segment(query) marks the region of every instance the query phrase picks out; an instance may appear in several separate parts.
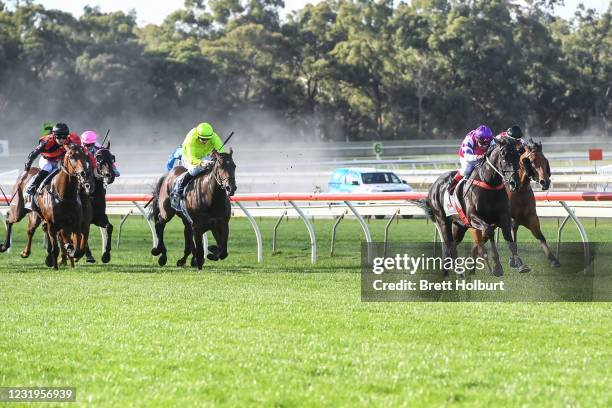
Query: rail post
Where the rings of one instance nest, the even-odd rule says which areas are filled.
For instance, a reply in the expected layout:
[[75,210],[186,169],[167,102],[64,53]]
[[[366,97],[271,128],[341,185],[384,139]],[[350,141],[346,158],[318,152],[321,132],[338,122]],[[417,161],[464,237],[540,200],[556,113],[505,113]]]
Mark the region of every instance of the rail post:
[[236,203],[245,215],[251,224],[255,234],[257,243],[257,257],[258,263],[263,263],[263,249],[262,238],[260,230],[256,221],[244,205],[240,201],[236,201]]
[[116,246],[117,249],[119,249],[121,241],[123,226],[129,216],[132,215],[133,211],[134,210],[130,210],[126,215],[121,217],[121,220],[119,225],[117,241]]
[[344,201],[345,204],[357,218],[363,230],[367,244],[368,250],[367,258],[369,263],[372,259],[371,248],[372,239],[368,226],[364,219],[354,206],[352,205],[350,201]]
[[345,216],[349,210],[345,210],[336,220],[333,225],[332,230],[332,234],[330,248],[330,257],[333,256],[335,243],[336,233],[337,226],[338,226]]
[[146,220],[148,224],[152,235],[153,247],[157,247],[158,242],[158,238],[155,230],[155,226],[151,220],[149,215],[146,211],[145,208],[136,201],[132,201],[132,203],[138,210],[145,219]]
[[568,214],[568,215],[574,222],[577,227],[583,243],[584,265],[585,273],[590,264],[590,256],[588,236],[584,227],[578,218],[573,211],[567,204],[565,201],[558,201],[564,208]]
[[272,245],[272,253],[275,254],[276,252],[276,245],[277,231],[280,224],[287,213],[286,209],[278,219],[274,226],[273,230]]
[[396,218],[400,211],[399,207],[391,217],[389,221],[386,223],[384,233],[384,256],[385,258],[387,254],[388,234],[389,228],[391,224]]
[[313,264],[316,263],[317,257],[316,241],[316,237],[314,229],[310,221],[305,215],[304,213],[298,205],[296,205],[294,201],[289,201],[290,205],[291,204],[305,224],[309,233],[311,244],[311,261]]

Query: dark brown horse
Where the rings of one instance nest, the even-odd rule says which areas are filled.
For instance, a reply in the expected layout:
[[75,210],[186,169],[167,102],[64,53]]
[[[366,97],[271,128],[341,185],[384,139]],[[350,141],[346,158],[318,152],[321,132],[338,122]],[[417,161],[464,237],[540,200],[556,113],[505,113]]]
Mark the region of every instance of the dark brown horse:
[[[503,187],[505,185],[515,192],[518,188],[519,155],[513,144],[502,141],[490,147],[483,159],[472,172],[469,178],[455,189],[459,202],[465,213],[468,222],[459,215],[447,215],[444,198],[450,180],[456,172],[450,172],[439,177],[430,188],[427,198],[416,202],[419,207],[423,208],[436,224],[443,240],[443,257],[457,258],[457,246],[463,239],[469,227],[481,230],[486,237],[493,238],[495,227],[501,228],[504,237],[507,242],[512,255],[512,260],[521,272],[526,272],[530,269],[523,264],[517,252],[517,248],[512,234],[508,195]],[[492,238],[491,245],[495,265],[493,269],[489,266],[488,255],[481,245],[481,254],[492,273],[496,276],[503,276],[503,270],[495,243]],[[445,270],[445,277],[449,272]]]
[[[539,218],[537,214],[535,197],[530,182],[532,180],[540,185],[542,190],[547,190],[550,186],[550,178],[551,174],[549,162],[543,153],[541,144],[530,140],[525,146],[525,150],[520,157],[519,163],[520,163],[519,175],[520,185],[518,191],[513,191],[507,188],[506,190],[509,197],[513,236],[516,242],[518,226],[523,226],[530,230],[533,236],[539,241],[546,256],[553,267],[559,267],[560,263],[551,251],[541,230]],[[472,255],[475,256],[480,245],[486,240],[481,231],[474,229],[471,232],[473,239]]]
[[[91,196],[91,205],[92,209],[91,224],[95,225],[102,229],[104,234],[104,251],[101,258],[103,263],[108,263],[111,259],[112,237],[113,227],[106,213],[106,187],[114,182],[115,176],[113,166],[116,158],[110,153],[110,141],[105,147],[101,148],[95,153],[96,167],[94,171],[95,184],[95,188]],[[88,262],[96,262],[88,245],[85,254]]]
[[187,170],[181,166],[176,167],[158,181],[154,194],[152,208],[158,242],[156,247],[151,250],[152,255],[159,256],[158,262],[161,267],[167,263],[167,251],[164,241],[164,232],[165,226],[176,213],[184,224],[184,237],[185,241],[184,256],[177,261],[177,266],[184,266],[189,255],[193,255],[191,265],[202,269],[204,262],[203,234],[211,230],[218,245],[209,247],[208,258],[212,260],[224,259],[228,256],[227,247],[231,209],[230,198],[236,190],[235,177],[235,171],[236,167],[232,157],[233,153],[230,148],[230,153],[212,153],[213,159],[208,171],[195,178],[186,188],[184,201],[187,214],[175,211],[170,204],[170,196],[175,180]]

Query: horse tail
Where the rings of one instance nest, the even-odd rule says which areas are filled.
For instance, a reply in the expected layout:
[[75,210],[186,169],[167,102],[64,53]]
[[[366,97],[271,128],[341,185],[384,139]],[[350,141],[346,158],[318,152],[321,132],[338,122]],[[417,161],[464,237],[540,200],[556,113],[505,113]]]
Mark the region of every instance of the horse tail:
[[432,221],[434,220],[434,216],[429,202],[428,198],[421,198],[423,199],[414,200],[410,200],[413,204],[422,209],[425,213]]
[[160,212],[159,207],[159,195],[164,182],[167,176],[162,176],[157,181],[153,191],[153,198],[151,202],[151,215],[154,221],[157,222],[159,221],[159,216]]

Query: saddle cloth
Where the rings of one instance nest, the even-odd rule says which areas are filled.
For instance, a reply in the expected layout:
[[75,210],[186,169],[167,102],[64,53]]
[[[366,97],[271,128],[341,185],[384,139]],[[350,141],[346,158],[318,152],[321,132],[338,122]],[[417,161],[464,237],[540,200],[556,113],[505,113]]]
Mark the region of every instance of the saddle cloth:
[[443,199],[444,210],[447,217],[454,215],[458,215],[461,220],[467,225],[471,225],[470,224],[469,220],[465,214],[464,210],[461,205],[460,201],[456,195],[459,194],[463,191],[464,184],[466,179],[464,177],[457,185],[454,190],[453,194],[449,194],[447,190],[444,192]]

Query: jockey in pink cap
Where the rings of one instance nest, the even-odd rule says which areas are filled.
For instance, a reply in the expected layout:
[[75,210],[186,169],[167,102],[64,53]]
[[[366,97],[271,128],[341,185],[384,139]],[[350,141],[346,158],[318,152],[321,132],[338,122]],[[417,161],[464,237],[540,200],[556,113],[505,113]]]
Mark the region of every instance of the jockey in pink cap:
[[[81,141],[84,147],[90,152],[94,158],[97,152],[97,151],[103,147],[100,143],[97,142],[97,133],[92,130],[86,130],[81,136]],[[120,173],[117,168],[115,163],[113,163],[113,170],[115,177],[119,177]]]
[[483,158],[489,147],[493,139],[493,131],[487,126],[481,124],[478,128],[471,131],[466,135],[463,141],[459,152],[461,168],[452,179],[448,188],[448,192],[451,194],[456,186],[462,178],[469,177],[475,166],[478,161]]

